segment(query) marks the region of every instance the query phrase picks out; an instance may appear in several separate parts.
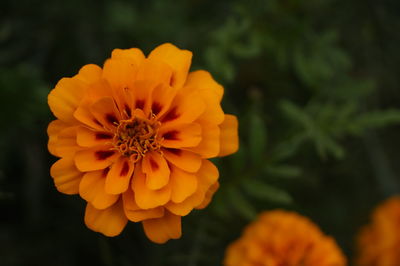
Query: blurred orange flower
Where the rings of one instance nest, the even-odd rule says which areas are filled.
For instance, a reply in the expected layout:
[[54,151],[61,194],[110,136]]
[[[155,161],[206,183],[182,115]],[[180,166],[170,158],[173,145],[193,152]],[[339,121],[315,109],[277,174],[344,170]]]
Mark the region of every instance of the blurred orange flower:
[[400,265],[400,196],[396,196],[387,200],[375,209],[376,210],[372,213],[371,222],[361,230],[357,238],[357,250],[356,265],[363,266],[394,266]]
[[207,158],[232,154],[238,149],[238,122],[234,115],[225,115],[220,105],[224,89],[204,70],[188,73],[191,63],[192,53],[167,43],[155,48],[147,58],[138,48],[113,50],[111,58],[106,61],[103,68],[92,64],[84,66],[75,77],[61,79],[48,96],[48,103],[57,120],[50,122],[48,129],[48,149],[54,155],[61,158],[51,168],[51,175],[58,190],[66,194],[78,194],[88,202],[85,214],[85,223],[91,229],[107,236],[119,235],[128,221],[142,222],[147,237],[158,244],[181,237],[181,217],[188,214],[195,208],[204,208],[210,201],[213,194],[218,188],[218,170]]
[[293,212],[279,210],[263,212],[257,220],[248,226],[241,237],[230,245],[227,249],[224,261],[224,266],[280,266],[284,265],[293,266],[342,266],[346,265],[346,259],[334,240],[330,237],[324,235],[317,226],[308,219]]

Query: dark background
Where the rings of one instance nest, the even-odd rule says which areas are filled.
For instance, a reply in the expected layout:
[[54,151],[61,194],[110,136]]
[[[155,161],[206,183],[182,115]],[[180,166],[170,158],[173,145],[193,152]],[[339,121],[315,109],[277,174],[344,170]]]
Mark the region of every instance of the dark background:
[[[229,0],[125,1],[25,1],[1,1],[0,18],[0,265],[220,265],[227,245],[239,236],[244,226],[263,210],[281,208],[297,211],[311,218],[328,234],[334,236],[351,262],[354,252],[354,238],[360,226],[366,223],[372,207],[389,196],[399,192],[400,96],[399,84],[400,42],[400,2],[396,0],[355,0],[351,1],[329,0],[276,0],[254,1]],[[77,196],[68,196],[57,192],[49,175],[49,167],[56,159],[47,153],[46,126],[53,118],[47,105],[47,95],[59,79],[76,74],[80,67],[89,63],[102,64],[114,48],[139,47],[147,53],[165,41],[194,52],[192,69],[207,69],[225,88],[223,106],[227,113],[237,114],[240,122],[240,151],[235,155],[214,161],[219,165],[221,187],[207,210],[193,212],[183,219],[183,237],[163,245],[153,244],[145,237],[140,224],[130,223],[119,237],[108,238],[87,229],[83,223],[84,201]]]

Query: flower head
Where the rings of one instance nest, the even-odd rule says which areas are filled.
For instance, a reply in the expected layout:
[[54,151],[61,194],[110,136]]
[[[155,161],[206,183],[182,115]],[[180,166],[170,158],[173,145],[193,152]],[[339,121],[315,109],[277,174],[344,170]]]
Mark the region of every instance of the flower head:
[[79,194],[86,202],[85,223],[91,229],[109,236],[119,235],[128,221],[142,222],[146,234],[153,242],[162,243],[172,238],[179,238],[181,234],[181,217],[189,214],[192,210],[206,207],[218,186],[218,170],[207,158],[232,154],[238,149],[237,120],[234,115],[225,115],[220,105],[224,88],[212,79],[210,74],[203,70],[188,73],[191,62],[192,53],[167,43],[155,48],[147,58],[139,49],[134,48],[125,50],[115,49],[102,68],[96,65],[85,65],[74,78],[62,78],[48,96],[49,106],[57,119],[51,122],[48,128],[49,141],[48,146],[50,152],[60,158],[51,168],[51,175],[58,190],[67,194]]
[[375,210],[372,214],[371,223],[364,227],[360,232],[357,238],[357,250],[356,265],[365,266],[389,266],[400,265],[400,196],[396,196],[387,200],[375,209]]
[[279,266],[283,265],[294,266],[345,266],[347,261],[333,239],[323,234],[316,225],[306,218],[295,213],[285,211],[277,210],[275,211],[268,211],[261,214],[256,221],[249,225],[245,230],[242,236],[228,247],[223,265],[230,266],[251,266],[255,265],[272,266]]

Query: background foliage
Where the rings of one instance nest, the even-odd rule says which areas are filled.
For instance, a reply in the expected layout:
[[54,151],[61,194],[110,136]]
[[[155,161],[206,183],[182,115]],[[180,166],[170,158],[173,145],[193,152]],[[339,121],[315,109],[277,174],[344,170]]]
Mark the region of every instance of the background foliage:
[[[398,65],[400,61],[400,2],[393,0],[355,0],[351,1],[329,0],[291,0],[213,1],[209,0],[171,1],[158,0],[144,1],[37,1],[33,0],[9,1],[5,0],[0,11],[0,149],[0,251],[1,265],[220,265],[226,245],[239,236],[243,228],[259,211],[275,208],[295,210],[312,218],[327,233],[335,237],[351,260],[353,252],[353,238],[359,227],[367,221],[368,213],[377,202],[399,191],[400,124],[400,78]],[[82,65],[89,63],[102,64],[114,48],[138,47],[148,52],[162,42],[170,42],[194,52],[193,69],[208,69],[226,89],[223,104],[225,111],[239,115],[241,150],[233,156],[215,160],[220,169],[221,188],[208,208],[183,218],[183,239],[162,245],[151,244],[145,237],[139,224],[130,224],[119,237],[109,239],[86,229],[83,222],[84,204],[80,198],[60,194],[55,189],[47,169],[56,160],[47,153],[46,126],[53,118],[47,106],[47,94],[61,77],[74,75]]]

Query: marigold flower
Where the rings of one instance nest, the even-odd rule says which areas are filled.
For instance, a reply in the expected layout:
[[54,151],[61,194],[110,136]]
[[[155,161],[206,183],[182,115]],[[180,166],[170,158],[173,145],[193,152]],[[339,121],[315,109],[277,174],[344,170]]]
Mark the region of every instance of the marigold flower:
[[391,266],[400,265],[400,196],[395,196],[385,201],[372,212],[371,223],[362,228],[357,238],[357,250],[356,265],[363,266]]
[[51,168],[51,175],[58,190],[66,194],[79,194],[87,203],[84,220],[88,227],[107,236],[117,236],[129,221],[142,223],[147,237],[158,244],[181,237],[181,217],[187,215],[195,208],[200,209],[206,207],[218,186],[218,169],[207,158],[232,154],[238,149],[237,120],[234,115],[225,115],[220,105],[224,88],[216,82],[208,72],[201,70],[188,73],[191,63],[192,53],[167,43],[155,48],[147,58],[138,48],[113,50],[111,58],[106,61],[103,68],[92,64],[82,67],[76,76],[61,79],[48,96],[48,103],[57,120],[50,122],[48,129],[48,149],[54,155],[61,158]]
[[293,212],[279,210],[263,212],[257,220],[250,224],[244,231],[243,235],[237,240],[230,245],[227,249],[224,261],[224,265],[229,266],[280,266],[284,265],[291,266],[341,266],[346,265],[346,259],[334,240],[330,237],[324,235],[316,225],[308,219]]

